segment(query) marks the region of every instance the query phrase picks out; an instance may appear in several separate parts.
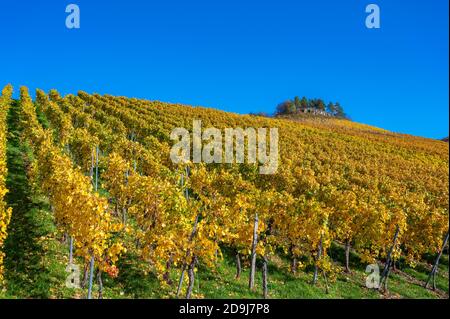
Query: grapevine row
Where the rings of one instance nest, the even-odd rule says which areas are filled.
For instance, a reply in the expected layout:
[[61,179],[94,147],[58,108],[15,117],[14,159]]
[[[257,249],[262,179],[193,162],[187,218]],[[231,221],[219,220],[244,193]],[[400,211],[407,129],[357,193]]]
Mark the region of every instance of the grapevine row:
[[[419,138],[407,139],[342,121],[335,121],[330,129],[320,122],[302,123],[229,114],[202,108],[196,108],[108,96],[90,95],[80,91],[79,96],[60,97],[56,92],[50,92],[50,102],[43,93],[38,93],[37,104],[42,106],[54,132],[54,139],[85,172],[89,171],[93,147],[99,144],[103,154],[101,179],[112,206],[112,217],[119,217],[124,224],[128,218],[133,220],[131,230],[142,257],[151,262],[162,282],[170,284],[168,274],[171,268],[177,268],[181,273],[188,272],[188,288],[185,295],[190,296],[195,268],[199,262],[213,268],[224,246],[235,250],[237,261],[237,277],[240,273],[241,257],[248,262],[254,275],[254,259],[261,258],[266,270],[270,255],[280,248],[293,259],[291,272],[305,265],[298,260],[302,257],[315,266],[314,283],[321,273],[332,281],[338,270],[327,252],[333,240],[345,244],[348,270],[348,253],[352,247],[364,262],[373,262],[378,259],[397,260],[402,256],[412,265],[420,261],[424,253],[436,253],[441,249],[442,239],[448,228],[448,178],[448,156],[443,143],[424,141]],[[188,165],[189,178],[183,173],[186,168],[173,165],[168,159],[170,144],[167,139],[172,127],[190,127],[193,119],[203,119],[205,126],[226,127],[280,127],[280,171],[274,176],[260,176],[251,165],[224,167],[201,165]]]
[[2,250],[6,238],[8,233],[7,231],[10,220],[11,219],[12,209],[7,207],[7,203],[5,201],[5,196],[8,191],[6,187],[6,180],[8,171],[7,168],[7,151],[6,153],[7,145],[7,114],[12,101],[12,97],[13,89],[11,85],[7,85],[2,91],[2,95],[0,98],[0,287],[3,281],[3,277],[4,269],[3,262],[5,254]]
[[[111,215],[106,198],[102,197],[93,190],[91,177],[86,176],[77,167],[73,167],[73,163],[60,146],[54,144],[52,132],[43,128],[37,118],[35,106],[30,97],[26,88],[22,87],[20,92],[21,118],[23,130],[23,138],[31,147],[34,158],[28,173],[30,180],[49,197],[56,223],[60,230],[74,240],[75,246],[75,254],[87,262],[94,259],[100,272],[107,272],[113,275],[118,274],[115,264],[120,254],[124,249],[122,243],[116,239],[115,234],[121,231],[122,225],[114,220]],[[64,145],[66,135],[61,129],[59,139]],[[44,97],[40,95],[40,104]]]

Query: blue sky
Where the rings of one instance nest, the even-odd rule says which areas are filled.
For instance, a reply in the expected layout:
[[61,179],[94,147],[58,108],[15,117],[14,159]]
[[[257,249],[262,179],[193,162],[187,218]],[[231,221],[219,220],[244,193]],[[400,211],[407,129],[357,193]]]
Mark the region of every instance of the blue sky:
[[[355,121],[379,126],[393,131],[435,138],[448,137],[449,95],[448,0],[418,1],[390,0],[326,0],[218,1],[206,0],[178,1],[172,0],[158,1],[130,0],[126,1],[86,0],[56,1],[3,1],[0,7],[0,86],[9,83],[47,90],[55,87],[63,94],[82,90],[212,107],[239,113],[262,111],[271,112],[279,102],[297,95],[340,102]],[[71,3],[79,4],[81,12],[81,29],[71,31],[65,27],[65,7]],[[381,12],[381,29],[365,28],[365,6],[371,3],[379,5]]]

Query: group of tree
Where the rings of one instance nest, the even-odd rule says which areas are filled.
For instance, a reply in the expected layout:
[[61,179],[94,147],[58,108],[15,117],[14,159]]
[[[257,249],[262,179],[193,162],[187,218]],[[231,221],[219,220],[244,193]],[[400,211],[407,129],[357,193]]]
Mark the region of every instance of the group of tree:
[[330,101],[327,105],[322,99],[318,98],[309,99],[305,97],[299,98],[297,95],[293,100],[289,99],[279,104],[276,109],[276,115],[284,115],[302,113],[306,112],[308,110],[314,110],[328,113],[330,115],[339,118],[347,118],[347,116],[339,102],[334,103]]

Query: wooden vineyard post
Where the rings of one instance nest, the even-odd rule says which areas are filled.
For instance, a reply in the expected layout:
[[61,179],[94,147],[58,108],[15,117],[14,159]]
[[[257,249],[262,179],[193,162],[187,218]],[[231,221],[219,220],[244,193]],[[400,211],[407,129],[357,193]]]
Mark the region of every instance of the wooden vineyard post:
[[399,227],[397,224],[396,231],[394,237],[393,243],[387,257],[386,263],[381,276],[380,281],[380,289],[384,289],[384,291],[387,291],[388,286],[387,285],[388,277],[389,275],[392,262],[392,255],[394,251],[397,241],[399,233]]
[[317,282],[318,278],[318,274],[319,268],[317,263],[318,263],[322,255],[322,248],[323,240],[322,235],[320,241],[318,248],[318,252],[317,253],[315,266],[314,271],[313,280],[313,284],[314,286]]
[[241,273],[242,269],[241,264],[241,260],[239,252],[237,250],[236,255],[236,274],[235,278],[238,279],[240,278]]
[[98,189],[98,174],[99,158],[99,148],[97,145],[96,150],[96,159],[95,176],[96,176],[95,179],[95,191],[99,190]]
[[[92,299],[92,289],[93,285],[94,269],[94,264],[95,262],[93,254],[91,257],[90,264],[89,284],[88,289],[88,299]],[[99,149],[97,145],[95,152],[96,156],[95,163],[96,163],[95,168],[95,182],[94,186],[96,193],[98,190],[98,163]]]
[[427,288],[431,280],[432,278],[433,280],[433,287],[434,291],[436,289],[435,278],[437,272],[440,259],[445,248],[448,242],[449,237],[449,233],[448,230],[441,249],[437,257],[430,273],[428,277],[427,281],[424,286],[426,288]]
[[94,256],[91,257],[90,266],[89,284],[88,289],[88,299],[92,299],[92,288],[93,284],[94,266]]
[[297,258],[294,252],[294,247],[292,244],[290,248],[291,260],[291,265],[290,270],[293,275],[297,274],[296,273],[297,267]]
[[263,284],[263,295],[264,299],[267,299],[268,297],[268,260],[266,255],[264,255],[263,260],[262,278]]
[[94,181],[93,177],[94,173],[94,148],[92,150],[91,157],[91,161],[90,176],[94,187]]
[[345,242],[345,271],[346,273],[350,273],[349,261],[350,257],[350,250],[351,246],[350,241],[348,238]]
[[188,287],[186,293],[186,299],[190,299],[191,297],[194,286],[195,276],[195,268],[197,261],[197,257],[194,255],[190,264],[189,263],[188,272],[189,282]]
[[251,257],[251,265],[249,279],[249,289],[253,290],[254,289],[255,281],[256,261],[256,249],[258,237],[257,233],[258,229],[258,215],[256,212],[255,216],[253,234],[252,246]]
[[[177,289],[176,296],[178,298],[181,292],[182,284],[183,284],[184,276],[186,269],[188,266],[185,261],[182,266],[182,268],[180,277]],[[189,238],[190,243],[193,239],[196,233],[200,216],[198,215],[197,214],[192,231]],[[189,193],[187,187],[185,190],[185,196],[187,201],[189,201]],[[190,172],[188,167],[186,167],[186,180],[188,176],[189,176]],[[185,184],[183,175],[181,175],[181,182],[183,186]],[[187,251],[186,255],[186,259],[188,259],[191,252]],[[196,261],[196,256],[195,259]]]
[[98,291],[98,299],[103,299],[103,287],[102,272],[103,271],[99,270],[97,275],[98,279],[98,286],[99,284]]
[[73,263],[73,240],[74,240],[72,236],[70,236],[69,249],[69,265]]

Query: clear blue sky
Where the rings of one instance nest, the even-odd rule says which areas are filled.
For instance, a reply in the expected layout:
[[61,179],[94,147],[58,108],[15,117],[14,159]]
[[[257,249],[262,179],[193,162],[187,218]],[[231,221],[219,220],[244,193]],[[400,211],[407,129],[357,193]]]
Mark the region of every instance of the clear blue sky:
[[[238,113],[257,111],[271,112],[279,102],[297,95],[339,101],[354,120],[399,132],[435,138],[448,137],[449,95],[448,0],[419,0],[415,1],[393,0],[291,0],[258,0],[146,1],[142,0],[110,1],[77,0],[65,1],[3,1],[0,7],[0,86],[10,82],[15,86],[26,85],[33,89],[37,87],[47,90],[55,87],[62,93],[75,93],[79,90],[214,107]],[[81,11],[81,27],[78,31],[65,28],[65,7],[70,3],[79,4]],[[375,3],[381,7],[381,29],[366,29],[365,24],[365,5]]]

